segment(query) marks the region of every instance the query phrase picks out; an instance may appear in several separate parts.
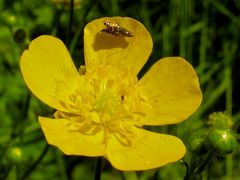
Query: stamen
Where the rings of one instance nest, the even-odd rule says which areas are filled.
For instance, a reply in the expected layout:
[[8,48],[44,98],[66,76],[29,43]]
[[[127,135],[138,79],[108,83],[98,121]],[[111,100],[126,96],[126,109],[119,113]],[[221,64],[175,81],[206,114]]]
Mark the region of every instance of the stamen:
[[97,68],[93,68],[80,77],[79,90],[60,103],[71,113],[57,111],[54,117],[59,118],[70,119],[69,123],[66,128],[67,128],[71,131],[78,131],[85,134],[90,134],[95,133],[103,128],[108,133],[112,133],[123,145],[130,146],[133,135],[131,127],[138,122],[141,117],[146,115],[140,110],[143,108],[150,108],[147,98],[142,95],[138,90],[136,77],[132,77],[131,73],[128,72],[127,69],[119,69],[103,66],[96,66]]

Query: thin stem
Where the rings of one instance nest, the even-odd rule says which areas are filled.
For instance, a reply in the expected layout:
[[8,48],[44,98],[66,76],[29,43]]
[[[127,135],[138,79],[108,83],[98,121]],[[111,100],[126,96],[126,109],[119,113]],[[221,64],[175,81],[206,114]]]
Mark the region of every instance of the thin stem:
[[200,175],[202,172],[212,160],[214,156],[214,152],[210,151],[204,156],[206,157],[202,157],[193,161],[193,162],[190,166],[189,168],[187,164],[185,164],[185,165],[187,169],[187,172],[184,178],[184,180],[189,180],[196,179],[196,177],[200,176]]
[[71,40],[70,50],[70,54],[72,54],[74,52],[77,42],[79,39],[79,38],[83,31],[83,28],[85,21],[86,18],[94,5],[95,3],[96,5],[97,0],[93,0],[89,3],[88,7],[86,7],[85,11],[82,16],[81,21],[83,23],[80,23],[74,36],[72,42]]
[[59,168],[60,174],[62,178],[62,180],[68,180],[67,173],[66,174],[66,169],[63,157],[62,158],[62,153],[60,151],[56,150],[56,154],[55,152],[57,164]]
[[96,159],[95,172],[94,180],[100,180],[101,178],[101,173],[102,159],[103,158],[99,157]]
[[[208,17],[209,2],[210,1],[206,0],[204,1],[203,2],[203,6],[204,10],[203,15],[203,25],[201,33],[201,37],[200,50],[200,55],[199,59],[200,63],[200,67],[204,67],[206,64],[206,63],[207,47],[208,49],[207,45],[208,41]],[[204,73],[203,74],[204,76]]]
[[50,145],[46,144],[42,152],[35,162],[31,165],[29,169],[22,175],[21,179],[24,179],[28,177],[31,173],[37,166],[42,160],[46,154],[48,150],[49,146]]
[[[225,67],[225,80],[227,85],[226,86],[226,110],[229,115],[232,116],[232,85],[233,87],[232,80],[232,67],[231,69],[232,64],[232,60],[235,54],[236,50],[236,43],[227,44],[224,46],[224,53],[225,59],[224,57]],[[231,154],[227,156],[226,157],[226,174],[227,178],[232,179],[233,171],[232,173],[233,165],[233,155]]]
[[68,48],[70,47],[70,43],[71,41],[70,40],[72,28],[73,21],[74,9],[74,0],[70,0],[70,12],[69,19],[68,30],[66,43]]
[[51,35],[56,36],[57,32],[57,28],[59,25],[60,20],[63,13],[63,7],[61,6],[57,8],[54,12],[53,19],[51,27],[52,26],[51,30],[52,29]]
[[0,179],[3,180],[7,179],[8,175],[12,168],[12,166],[7,166],[3,174],[0,174]]
[[190,169],[188,163],[183,160],[180,162],[185,165],[184,166],[186,167],[186,173],[184,179],[185,180],[189,179],[190,171]]
[[197,174],[200,174],[208,164],[213,158],[214,157],[213,152],[210,151],[199,165],[195,170],[194,172]]
[[23,134],[25,127],[26,123],[26,119],[28,115],[28,113],[30,102],[31,97],[30,93],[28,93],[23,107],[22,112],[22,117],[23,121],[24,121],[20,127],[19,135],[18,135],[20,138],[20,142],[22,142]]
[[26,124],[24,123],[26,123],[26,119],[28,115],[28,111],[30,102],[31,95],[28,93],[27,95],[24,103],[21,110],[21,117],[19,117],[23,120],[22,121],[21,123],[17,123],[15,127],[13,127],[13,129],[11,133],[11,137],[12,139],[18,137],[19,137],[20,141],[22,140],[22,135]]

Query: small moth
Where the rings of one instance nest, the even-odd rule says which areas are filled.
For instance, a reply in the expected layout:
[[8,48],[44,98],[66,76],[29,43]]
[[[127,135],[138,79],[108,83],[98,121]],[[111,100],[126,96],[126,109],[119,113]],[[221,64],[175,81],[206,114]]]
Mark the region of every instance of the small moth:
[[117,23],[106,20],[103,23],[105,27],[105,28],[100,31],[110,35],[118,37],[132,37],[134,36],[133,33],[126,29],[122,27]]

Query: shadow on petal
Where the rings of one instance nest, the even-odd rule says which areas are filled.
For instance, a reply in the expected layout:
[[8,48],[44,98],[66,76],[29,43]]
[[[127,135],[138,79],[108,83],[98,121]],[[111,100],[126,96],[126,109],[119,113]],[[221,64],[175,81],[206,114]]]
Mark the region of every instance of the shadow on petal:
[[93,44],[94,51],[97,51],[105,49],[122,48],[122,49],[126,48],[129,44],[124,37],[114,37],[114,36],[99,32],[99,33],[96,34]]

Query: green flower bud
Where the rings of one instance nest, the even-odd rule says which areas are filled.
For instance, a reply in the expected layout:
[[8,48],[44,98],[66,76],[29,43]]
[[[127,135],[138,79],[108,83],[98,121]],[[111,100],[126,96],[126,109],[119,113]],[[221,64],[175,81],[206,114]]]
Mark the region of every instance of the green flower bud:
[[191,135],[189,144],[190,148],[191,151],[199,155],[202,155],[206,153],[207,151],[206,143],[204,142],[206,142],[206,138],[208,134],[208,130],[204,128],[203,129],[199,129],[193,132],[193,134]]
[[213,149],[216,153],[220,155],[224,155],[232,152],[236,149],[237,145],[237,141],[235,135],[228,129],[222,129],[212,128],[209,133],[207,138],[209,146],[209,148],[213,148]]
[[22,162],[23,158],[23,154],[21,148],[17,147],[13,147],[8,150],[6,155],[8,160],[13,164],[20,164],[18,163]]
[[207,123],[209,126],[219,128],[231,128],[233,124],[233,122],[230,116],[225,113],[221,112],[216,112],[212,113],[209,117],[209,121]]

